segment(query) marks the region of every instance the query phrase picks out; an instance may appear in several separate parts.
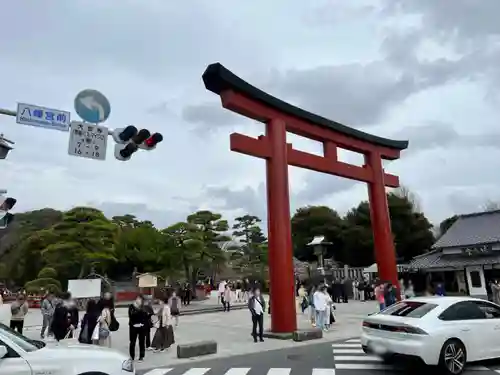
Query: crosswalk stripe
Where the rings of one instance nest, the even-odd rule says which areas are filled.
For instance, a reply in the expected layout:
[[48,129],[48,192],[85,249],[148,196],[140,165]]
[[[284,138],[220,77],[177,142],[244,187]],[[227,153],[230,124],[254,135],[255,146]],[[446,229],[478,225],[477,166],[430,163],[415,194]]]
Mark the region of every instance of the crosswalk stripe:
[[172,368],[156,368],[154,369],[149,371],[143,374],[144,375],[164,375],[168,373],[168,372],[172,370]]
[[231,368],[224,374],[227,375],[245,375],[252,369],[250,368]]
[[379,357],[375,356],[363,355],[365,356],[335,356],[334,359],[335,362],[340,361],[352,361],[357,362],[370,361],[374,361],[379,362],[383,360]]
[[347,344],[332,344],[332,348],[359,348],[362,346],[359,344],[345,343]]
[[345,364],[335,364],[335,367],[338,371],[339,369],[344,370],[390,370],[394,371],[401,370],[405,370],[403,369],[399,369],[389,365],[375,363],[371,364],[349,363]]
[[333,353],[336,354],[365,354],[365,352],[361,349],[357,349],[351,348],[353,349],[333,349]]
[[312,373],[312,375],[335,375],[335,369],[314,368],[313,368]]
[[344,341],[347,343],[359,343],[359,344],[361,343],[360,339],[351,339]]
[[209,371],[210,371],[210,368],[190,368],[190,369],[186,371],[183,375],[203,375]]
[[289,375],[291,371],[291,368],[270,368],[267,373],[267,375]]

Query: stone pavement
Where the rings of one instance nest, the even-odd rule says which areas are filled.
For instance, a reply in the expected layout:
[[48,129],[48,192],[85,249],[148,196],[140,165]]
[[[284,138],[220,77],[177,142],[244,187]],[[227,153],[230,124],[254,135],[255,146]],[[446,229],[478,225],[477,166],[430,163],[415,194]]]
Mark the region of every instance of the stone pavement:
[[[191,363],[196,361],[220,358],[285,348],[297,347],[320,343],[326,343],[330,341],[359,337],[361,326],[361,320],[368,314],[378,309],[374,301],[364,303],[352,301],[347,304],[337,304],[336,322],[330,332],[326,333],[323,339],[299,343],[287,340],[266,339],[264,343],[254,343],[250,335],[251,326],[250,315],[246,309],[233,311],[226,313],[222,312],[209,314],[191,315],[181,317],[179,326],[175,330],[175,342],[184,344],[207,340],[215,340],[218,344],[218,353],[213,355],[188,359],[177,359],[175,345],[166,352],[156,354],[147,352],[145,362],[137,364],[138,369],[147,369],[176,366],[186,362]],[[128,353],[128,337],[127,316],[120,316],[117,309],[117,318],[121,326],[119,331],[112,334],[112,346],[121,352]],[[299,328],[310,328],[307,314],[297,314]],[[39,331],[26,330],[26,336],[36,339]],[[265,320],[266,329],[270,327],[270,319],[266,313]]]

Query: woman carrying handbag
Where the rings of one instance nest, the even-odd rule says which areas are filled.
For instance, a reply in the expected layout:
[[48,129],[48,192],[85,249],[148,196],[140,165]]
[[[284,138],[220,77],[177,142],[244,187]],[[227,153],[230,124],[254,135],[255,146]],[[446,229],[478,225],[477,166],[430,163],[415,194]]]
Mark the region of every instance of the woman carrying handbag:
[[170,308],[167,301],[167,303],[162,302],[159,310],[157,313],[158,320],[156,324],[157,325],[157,329],[153,338],[152,345],[155,353],[163,352],[175,343],[173,330],[172,323],[172,317]]

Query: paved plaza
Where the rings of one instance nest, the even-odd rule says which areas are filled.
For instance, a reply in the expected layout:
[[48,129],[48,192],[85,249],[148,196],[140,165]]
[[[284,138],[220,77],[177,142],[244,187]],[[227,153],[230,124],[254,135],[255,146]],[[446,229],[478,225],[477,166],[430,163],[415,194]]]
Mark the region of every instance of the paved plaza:
[[[254,343],[250,335],[251,326],[250,315],[247,309],[231,311],[227,313],[221,312],[206,314],[187,315],[180,318],[180,324],[175,330],[176,344],[184,344],[207,340],[215,340],[218,344],[218,354],[188,359],[178,359],[176,355],[176,346],[171,347],[166,353],[155,353],[147,352],[145,362],[136,364],[138,369],[147,370],[155,368],[171,368],[186,363],[191,363],[202,360],[214,359],[286,348],[290,348],[351,338],[359,336],[362,318],[376,310],[376,302],[368,302],[364,303],[352,301],[347,304],[338,304],[336,314],[337,321],[330,332],[326,333],[323,339],[299,343],[288,340],[267,339],[262,343]],[[112,333],[112,347],[124,353],[128,353],[128,321],[126,309],[117,309],[116,315],[121,327],[119,331]],[[310,325],[306,314],[297,313],[299,328],[309,328]],[[25,333],[29,338],[39,338],[39,330],[37,326],[26,329]],[[36,318],[41,319],[40,311],[34,311],[29,314],[27,322],[37,322]],[[270,319],[266,314],[265,327],[270,328]]]

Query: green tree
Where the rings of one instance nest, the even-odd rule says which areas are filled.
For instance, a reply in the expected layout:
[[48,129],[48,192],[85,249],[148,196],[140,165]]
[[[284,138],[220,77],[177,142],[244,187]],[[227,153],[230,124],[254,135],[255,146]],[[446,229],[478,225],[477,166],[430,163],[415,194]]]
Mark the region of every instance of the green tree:
[[46,262],[66,276],[82,278],[93,267],[103,273],[109,264],[116,261],[114,246],[117,238],[117,227],[105,217],[101,211],[90,207],[76,207],[64,213],[62,221],[48,230],[42,231],[41,237],[46,246],[41,253]]
[[334,245],[328,247],[326,255],[328,258],[334,256],[336,260],[343,261],[345,256],[342,253],[342,239],[341,235],[343,223],[342,219],[335,210],[325,206],[307,206],[298,209],[291,219],[293,250],[295,257],[302,261],[316,261],[317,257],[314,253],[314,248],[306,245],[316,236],[325,236],[326,241],[330,242]]
[[[414,208],[412,203],[406,195],[389,193],[387,197],[396,252],[399,261],[407,261],[416,256],[428,251],[434,242],[434,237],[432,231],[432,226],[423,213],[417,212]],[[347,263],[353,266],[367,266],[375,262],[374,254],[373,231],[372,233],[369,202],[364,201],[346,215],[343,233],[344,249],[344,253],[347,254]]]
[[49,228],[62,220],[62,212],[48,208],[16,214],[16,220],[7,228],[0,231],[0,253],[1,261],[7,266],[7,274],[6,278],[8,284],[16,283],[23,286],[26,281],[35,279],[38,272],[43,265],[43,261],[40,252],[39,242],[35,233],[41,230]]
[[194,287],[198,279],[202,272],[213,273],[212,262],[224,256],[220,244],[229,241],[230,237],[225,234],[229,230],[228,222],[222,219],[222,215],[207,210],[203,210],[194,213],[188,216],[186,225],[187,233],[189,237],[188,245],[188,249],[191,253],[188,258],[190,259],[190,275],[189,280]]
[[46,267],[41,270],[38,274],[36,279],[28,282],[25,284],[25,288],[28,293],[40,293],[44,291],[49,291],[53,293],[58,293],[62,290],[60,281],[57,280],[57,271],[52,268]]
[[240,217],[235,218],[235,222],[233,226],[233,236],[237,238],[241,246],[232,249],[232,259],[236,266],[242,270],[253,272],[252,268],[262,269],[262,265],[267,265],[267,240],[258,224],[262,221],[258,217],[250,215],[245,215]]
[[369,207],[369,203],[365,201],[360,203],[358,206],[348,211],[344,219],[342,234],[342,241],[344,246],[343,251],[345,255],[345,262],[352,266],[367,266],[374,263],[374,249]]
[[169,270],[183,269],[185,278],[191,282],[193,278],[197,278],[200,259],[204,245],[201,234],[197,227],[188,223],[183,222],[179,222],[161,231],[165,239],[165,246],[170,249],[169,256],[165,257],[164,262],[165,268]]
[[138,221],[134,215],[125,215],[112,217],[112,221],[118,228],[118,232],[115,247],[115,252],[117,260],[115,265],[107,275],[117,278],[123,275],[131,275],[135,267],[140,272],[156,272],[164,269],[163,260],[165,253],[169,250],[166,246],[164,235],[149,221]]

